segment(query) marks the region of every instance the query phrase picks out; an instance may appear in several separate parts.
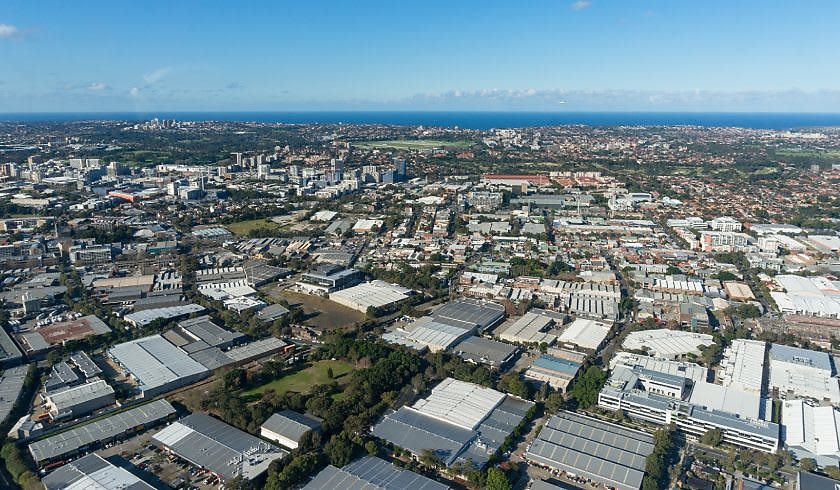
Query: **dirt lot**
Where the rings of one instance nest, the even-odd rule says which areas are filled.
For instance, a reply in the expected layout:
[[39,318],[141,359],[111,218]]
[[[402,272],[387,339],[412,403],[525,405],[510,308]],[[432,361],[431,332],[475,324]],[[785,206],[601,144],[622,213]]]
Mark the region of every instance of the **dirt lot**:
[[329,330],[337,328],[351,328],[355,323],[365,320],[365,316],[360,312],[335,303],[323,297],[295,292],[285,289],[281,289],[274,286],[269,286],[261,290],[277,301],[284,300],[292,306],[302,306],[306,319],[304,323],[314,328],[322,330]]
[[207,383],[203,383],[188,389],[180,391],[167,397],[170,401],[177,401],[183,404],[191,412],[201,411],[201,400],[207,396],[211,392],[215,390],[219,385],[220,381],[216,379]]

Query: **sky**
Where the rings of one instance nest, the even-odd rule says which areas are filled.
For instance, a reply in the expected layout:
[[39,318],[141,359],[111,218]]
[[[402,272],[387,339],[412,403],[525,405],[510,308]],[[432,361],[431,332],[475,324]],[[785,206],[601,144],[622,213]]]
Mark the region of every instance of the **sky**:
[[460,0],[384,1],[193,1],[3,0],[0,4],[0,112],[397,110],[586,111],[840,112],[840,3],[836,0],[709,0],[690,2],[669,0],[483,1]]

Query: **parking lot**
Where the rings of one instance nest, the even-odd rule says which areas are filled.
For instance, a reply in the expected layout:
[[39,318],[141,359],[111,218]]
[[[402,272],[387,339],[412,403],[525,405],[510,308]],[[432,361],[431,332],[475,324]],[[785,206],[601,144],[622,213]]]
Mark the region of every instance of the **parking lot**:
[[142,471],[150,473],[158,477],[164,484],[174,488],[185,488],[203,490],[214,490],[224,488],[221,483],[207,471],[198,469],[174,456],[167,453],[151,443],[151,435],[156,431],[151,431],[96,452],[104,458],[116,455],[120,456]]

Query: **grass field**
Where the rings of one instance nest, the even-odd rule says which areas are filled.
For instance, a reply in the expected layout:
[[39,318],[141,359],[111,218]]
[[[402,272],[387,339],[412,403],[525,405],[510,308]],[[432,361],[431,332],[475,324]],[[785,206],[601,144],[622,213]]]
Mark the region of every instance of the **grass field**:
[[317,329],[325,329],[348,328],[365,319],[365,315],[360,312],[338,304],[322,297],[284,290],[269,286],[262,291],[278,301],[285,300],[292,306],[298,306],[303,309],[306,324]]
[[[271,389],[279,393],[289,392],[306,393],[315,385],[328,383],[335,381],[341,384],[345,379],[346,375],[353,370],[353,365],[343,361],[321,360],[306,368],[289,375],[284,376],[242,393],[247,398],[258,398],[266,391]],[[331,367],[334,378],[328,378],[327,371]]]
[[225,225],[231,232],[239,236],[247,235],[251,230],[260,229],[266,229],[274,231],[280,229],[280,225],[270,220],[262,219],[257,219],[255,220],[248,220],[231,223]]
[[354,146],[365,149],[376,149],[389,148],[401,150],[430,150],[434,148],[448,148],[463,149],[468,148],[475,143],[471,141],[452,141],[430,140],[391,140],[389,141],[375,141],[353,142]]
[[803,157],[823,159],[831,159],[840,158],[840,151],[833,150],[825,151],[808,150],[786,149],[781,149],[774,152],[780,156]]

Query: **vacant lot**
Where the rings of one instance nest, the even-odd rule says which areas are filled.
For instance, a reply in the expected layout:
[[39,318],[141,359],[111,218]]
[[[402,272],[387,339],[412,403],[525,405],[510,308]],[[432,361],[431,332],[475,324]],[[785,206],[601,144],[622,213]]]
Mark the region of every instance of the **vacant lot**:
[[369,141],[353,143],[356,147],[367,149],[374,149],[387,148],[407,150],[430,150],[436,148],[444,148],[465,149],[475,144],[470,141],[452,141],[430,140],[390,140],[388,141]]
[[[333,381],[340,383],[346,381],[346,377],[353,369],[352,365],[343,361],[322,360],[314,363],[310,366],[292,374],[286,375],[260,386],[248,390],[243,393],[246,399],[257,398],[270,389],[280,393],[288,392],[307,393],[314,385],[329,383]],[[333,377],[328,376],[328,369],[332,369]]]
[[258,219],[254,220],[246,220],[224,225],[233,233],[239,236],[247,235],[251,230],[264,229],[275,231],[280,229],[280,226],[276,223],[270,220],[264,219]]
[[279,289],[275,287],[266,287],[262,291],[277,301],[284,300],[292,306],[302,307],[306,319],[304,323],[314,328],[322,330],[332,330],[338,328],[348,328],[353,326],[358,322],[365,320],[365,316],[360,312],[335,303],[323,297]]

